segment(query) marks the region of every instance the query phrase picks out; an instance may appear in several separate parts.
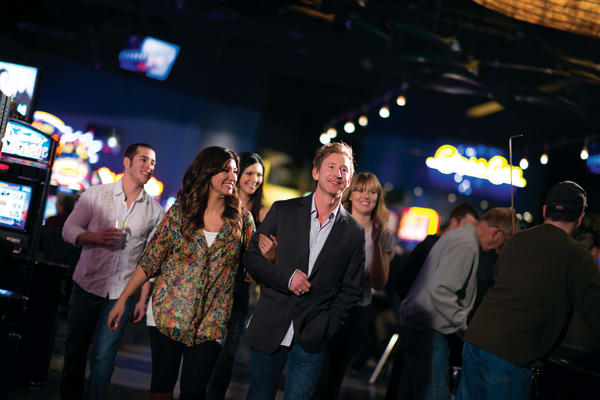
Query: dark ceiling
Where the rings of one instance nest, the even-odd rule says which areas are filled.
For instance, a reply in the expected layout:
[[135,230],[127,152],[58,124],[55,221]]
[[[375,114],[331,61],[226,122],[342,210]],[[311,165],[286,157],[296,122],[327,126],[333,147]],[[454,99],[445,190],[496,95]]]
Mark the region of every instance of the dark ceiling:
[[[377,129],[407,133],[397,125],[413,124],[408,134],[433,137],[442,135],[495,144],[502,143],[512,134],[527,132],[527,146],[575,140],[595,134],[600,124],[600,67],[594,59],[600,55],[600,41],[513,20],[465,0],[390,1],[386,0],[279,1],[123,0],[25,0],[11,19],[0,26],[1,37],[34,52],[48,52],[107,70],[117,69],[117,53],[131,34],[150,34],[181,45],[183,50],[166,84],[176,90],[205,95],[262,109],[271,126],[295,122],[298,131],[309,132],[305,143],[313,143],[322,127],[353,117],[369,104],[374,111],[384,102],[391,102],[400,91],[405,91],[410,101],[402,121],[391,119]],[[263,93],[259,96],[210,84],[210,80],[197,79],[197,84],[189,82],[199,62],[209,69],[230,71],[232,88],[241,70],[254,75]],[[465,114],[470,107],[496,101],[505,109],[476,119]]]

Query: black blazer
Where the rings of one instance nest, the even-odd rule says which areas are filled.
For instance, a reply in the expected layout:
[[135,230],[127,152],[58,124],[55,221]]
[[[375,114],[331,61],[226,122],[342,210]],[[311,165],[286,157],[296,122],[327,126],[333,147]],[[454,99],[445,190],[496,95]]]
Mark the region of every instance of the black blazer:
[[[293,319],[294,325],[294,340],[309,352],[323,351],[327,340],[343,325],[349,311],[360,298],[365,256],[365,230],[344,208],[340,208],[328,237],[310,273],[311,291],[298,297],[288,290],[288,284],[293,272],[298,268],[308,274],[309,247],[312,195],[284,201],[275,202],[251,241],[244,257],[245,266],[254,279],[262,285],[260,298],[245,335],[245,341],[251,347],[266,353],[273,353],[278,349]],[[278,242],[276,263],[269,262],[262,256],[258,247],[258,233],[275,235]]]

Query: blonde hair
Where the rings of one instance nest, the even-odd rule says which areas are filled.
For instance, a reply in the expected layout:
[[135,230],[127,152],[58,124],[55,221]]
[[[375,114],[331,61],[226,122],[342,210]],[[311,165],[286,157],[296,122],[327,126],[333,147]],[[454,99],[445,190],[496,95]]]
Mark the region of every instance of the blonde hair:
[[344,155],[348,157],[350,161],[350,175],[354,174],[354,164],[353,151],[351,147],[347,144],[343,142],[334,142],[325,144],[318,148],[315,154],[313,161],[313,168],[320,169],[323,160],[331,154],[340,154]]
[[352,212],[352,204],[350,199],[351,193],[360,189],[366,190],[373,188],[377,191],[377,200],[376,205],[372,212],[371,217],[372,219],[376,215],[385,227],[390,215],[385,203],[383,188],[375,174],[369,172],[359,172],[353,176],[350,187],[345,191],[342,200],[342,204],[347,211]]

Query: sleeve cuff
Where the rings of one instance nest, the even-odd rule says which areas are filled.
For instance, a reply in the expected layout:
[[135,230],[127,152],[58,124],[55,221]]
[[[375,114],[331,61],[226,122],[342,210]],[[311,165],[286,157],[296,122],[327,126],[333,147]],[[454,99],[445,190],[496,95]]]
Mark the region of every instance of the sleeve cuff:
[[291,287],[291,283],[294,276],[297,271],[297,269],[295,269],[290,277],[288,281],[288,285],[287,286],[289,290]]
[[78,247],[82,247],[83,246],[77,244],[76,242],[79,235],[86,232],[86,230],[78,226],[72,226],[66,227],[66,225],[63,229],[63,239],[74,246]]

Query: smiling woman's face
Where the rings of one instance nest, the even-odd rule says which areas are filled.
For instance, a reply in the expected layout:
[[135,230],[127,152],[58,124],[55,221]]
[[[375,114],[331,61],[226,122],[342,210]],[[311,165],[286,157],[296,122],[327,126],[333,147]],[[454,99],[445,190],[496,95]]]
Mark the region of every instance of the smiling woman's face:
[[212,190],[223,196],[228,196],[232,194],[237,180],[237,165],[235,159],[230,159],[225,165],[223,169],[218,173],[212,176],[210,182],[211,191]]
[[350,199],[352,207],[352,211],[358,211],[365,214],[370,214],[375,208],[377,204],[378,194],[376,188],[371,185],[367,184],[361,187],[356,186],[350,195]]
[[249,196],[253,195],[263,182],[263,177],[264,173],[263,168],[261,164],[257,162],[247,167],[242,173],[239,179],[239,187],[240,191]]

